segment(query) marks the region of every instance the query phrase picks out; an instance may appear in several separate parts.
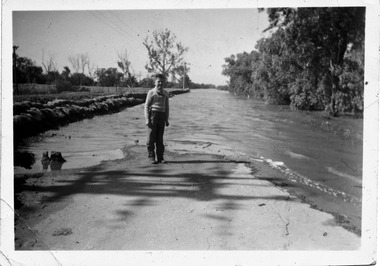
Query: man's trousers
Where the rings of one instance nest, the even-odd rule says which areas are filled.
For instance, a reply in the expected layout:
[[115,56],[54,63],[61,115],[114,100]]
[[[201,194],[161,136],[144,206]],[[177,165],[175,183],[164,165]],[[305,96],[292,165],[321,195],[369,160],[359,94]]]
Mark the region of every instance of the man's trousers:
[[[150,119],[151,127],[150,129],[147,125],[147,141],[148,157],[152,159],[155,159],[157,154],[157,159],[158,161],[163,160],[164,151],[165,147],[164,148],[163,138],[165,126],[166,114],[163,112],[150,111]],[[156,148],[156,153],[155,151]]]

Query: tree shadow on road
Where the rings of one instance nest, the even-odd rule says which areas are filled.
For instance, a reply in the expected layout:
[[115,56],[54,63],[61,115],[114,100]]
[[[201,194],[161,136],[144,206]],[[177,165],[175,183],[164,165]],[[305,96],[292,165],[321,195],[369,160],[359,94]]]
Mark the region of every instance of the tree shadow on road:
[[[174,199],[177,198],[185,198],[197,201],[204,201],[223,200],[235,203],[229,206],[232,208],[238,208],[238,202],[245,200],[258,200],[291,201],[295,199],[280,195],[274,196],[261,196],[224,193],[220,193],[221,189],[225,189],[230,187],[239,185],[248,186],[269,186],[266,184],[251,184],[249,178],[236,175],[231,175],[231,170],[218,166],[220,162],[224,164],[229,161],[219,160],[191,160],[189,161],[176,161],[175,163],[179,164],[183,163],[194,164],[194,168],[182,170],[177,165],[175,169],[169,165],[138,167],[133,168],[129,170],[116,170],[110,171],[95,167],[90,168],[86,171],[67,176],[58,174],[55,175],[55,181],[48,185],[38,185],[18,184],[17,191],[27,191],[47,194],[45,202],[50,203],[62,201],[66,198],[76,194],[91,194],[118,195],[131,197],[125,207],[131,206],[135,208],[152,205],[154,199],[166,197]],[[198,164],[202,164],[201,168]]]

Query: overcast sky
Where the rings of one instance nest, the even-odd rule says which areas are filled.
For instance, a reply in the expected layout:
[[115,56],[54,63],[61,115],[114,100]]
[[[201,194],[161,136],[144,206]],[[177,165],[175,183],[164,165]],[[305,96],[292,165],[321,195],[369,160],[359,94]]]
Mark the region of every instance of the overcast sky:
[[190,71],[189,76],[192,81],[198,83],[209,83],[223,86],[228,78],[221,74],[225,57],[245,51],[249,52],[253,50],[257,40],[263,37],[262,31],[267,27],[268,21],[266,12],[259,13],[257,9],[233,9],[191,9],[169,10],[114,10],[54,11],[13,11],[13,45],[18,45],[17,55],[30,58],[42,67],[42,57],[46,62],[49,57],[54,58],[60,73],[65,65],[72,69],[67,57],[88,53],[92,65],[99,67],[117,67],[118,53],[123,53],[127,50],[134,73],[143,77],[148,74],[144,67],[148,60],[147,52],[142,43],[146,36],[151,36],[153,31],[167,28],[176,35],[177,40],[190,49],[185,56],[185,61],[190,64]]

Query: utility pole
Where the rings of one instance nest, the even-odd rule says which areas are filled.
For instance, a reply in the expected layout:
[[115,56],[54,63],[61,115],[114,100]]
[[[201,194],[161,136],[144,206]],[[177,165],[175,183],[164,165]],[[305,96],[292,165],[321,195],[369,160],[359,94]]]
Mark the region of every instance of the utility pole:
[[17,57],[16,50],[20,47],[18,46],[13,46],[13,65],[14,81],[16,88],[16,95],[20,94],[19,93],[18,89],[17,76],[17,66],[16,68],[17,61]]
[[185,87],[185,83],[186,69],[186,62],[184,62],[183,67],[183,90]]

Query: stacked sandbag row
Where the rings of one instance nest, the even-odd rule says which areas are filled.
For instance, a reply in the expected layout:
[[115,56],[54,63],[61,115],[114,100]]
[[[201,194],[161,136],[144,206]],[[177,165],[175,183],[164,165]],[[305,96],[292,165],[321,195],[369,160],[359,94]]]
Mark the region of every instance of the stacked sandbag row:
[[36,135],[50,129],[55,129],[67,124],[78,121],[98,115],[110,114],[121,111],[122,109],[140,104],[144,102],[146,97],[146,93],[140,93],[138,94],[103,96],[75,101],[71,100],[62,100],[60,99],[51,101],[45,104],[27,101],[19,102],[14,103],[13,111],[14,131],[14,137],[16,142],[24,138]]
[[[29,101],[15,102],[13,108],[14,134],[14,138],[16,143],[24,138],[34,136],[45,131],[52,129],[56,129],[61,126],[95,116],[119,112],[125,108],[134,106],[145,102],[147,93],[132,93],[126,94],[101,96],[77,100],[59,99],[52,100],[46,103],[42,103]],[[169,93],[171,96],[188,92],[188,90],[174,90]]]

